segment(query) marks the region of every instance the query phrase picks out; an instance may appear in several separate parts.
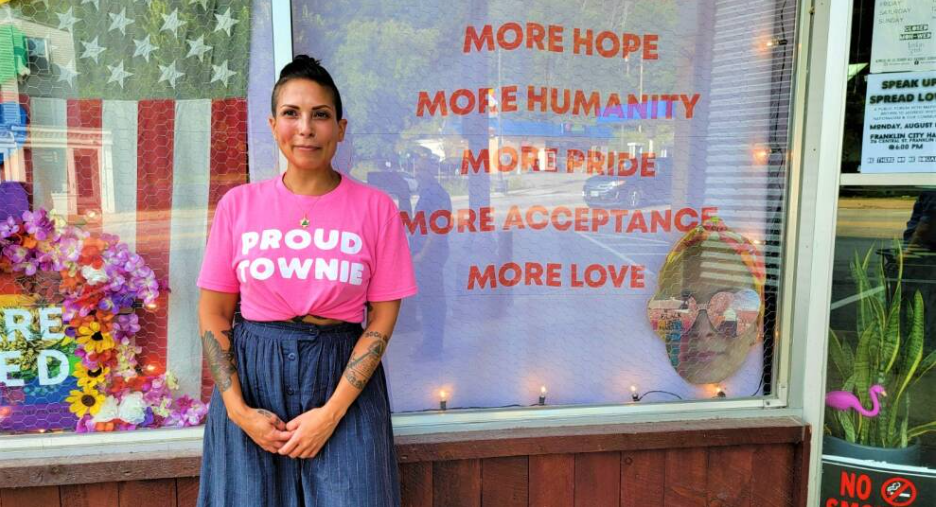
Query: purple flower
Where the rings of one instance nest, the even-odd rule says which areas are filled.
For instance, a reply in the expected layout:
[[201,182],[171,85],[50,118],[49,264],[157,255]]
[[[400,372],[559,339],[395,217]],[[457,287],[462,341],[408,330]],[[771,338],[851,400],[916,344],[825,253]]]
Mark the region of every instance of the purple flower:
[[0,239],[4,239],[9,237],[17,233],[20,229],[20,227],[16,220],[11,216],[8,216],[6,220],[0,223]]
[[208,411],[207,405],[186,395],[176,399],[170,415],[166,421],[166,425],[185,427],[195,426],[202,423]]
[[36,240],[43,241],[51,237],[54,231],[54,224],[49,218],[46,211],[42,208],[34,212],[24,211],[22,215],[26,232],[35,236]]
[[76,423],[76,433],[88,433],[95,432],[95,424],[92,419],[94,418],[90,414],[86,414]]
[[119,314],[113,323],[113,329],[112,334],[115,339],[119,340],[128,339],[135,335],[141,329],[139,325],[139,317],[134,313],[129,314]]

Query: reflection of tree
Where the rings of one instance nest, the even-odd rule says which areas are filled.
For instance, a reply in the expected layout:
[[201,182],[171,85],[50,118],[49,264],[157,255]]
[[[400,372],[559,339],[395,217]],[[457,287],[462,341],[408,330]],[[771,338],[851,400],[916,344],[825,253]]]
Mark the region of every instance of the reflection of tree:
[[[675,69],[689,56],[683,46],[692,40],[684,34],[677,34],[677,7],[675,1],[635,2],[588,1],[581,3],[544,4],[515,1],[488,1],[488,21],[496,27],[507,21],[564,25],[563,54],[524,49],[504,53],[463,54],[461,50],[466,24],[471,20],[462,2],[428,4],[398,0],[386,2],[371,0],[356,3],[353,10],[341,3],[323,2],[298,8],[299,23],[307,27],[297,41],[297,49],[332,58],[324,63],[332,69],[346,100],[353,133],[371,135],[355,138],[355,155],[361,158],[385,157],[392,148],[379,134],[438,134],[442,118],[414,117],[414,103],[419,90],[452,90],[474,84],[457,81],[467,73],[489,76],[487,86],[518,84],[523,97],[528,85],[601,91],[603,97],[612,92],[637,94],[642,88],[645,93],[688,92],[689,86],[677,87]],[[659,60],[642,63],[637,59],[586,57],[572,54],[572,35],[575,27],[593,29],[596,35],[605,29],[614,32],[659,33]],[[568,120],[581,124],[595,124],[595,118],[557,118],[552,114],[527,113],[522,110],[509,116],[516,121],[552,122]],[[639,141],[654,133],[636,132],[630,126],[621,128],[621,136]],[[656,134],[671,134],[671,126],[658,126]],[[487,68],[476,68],[479,62]]]

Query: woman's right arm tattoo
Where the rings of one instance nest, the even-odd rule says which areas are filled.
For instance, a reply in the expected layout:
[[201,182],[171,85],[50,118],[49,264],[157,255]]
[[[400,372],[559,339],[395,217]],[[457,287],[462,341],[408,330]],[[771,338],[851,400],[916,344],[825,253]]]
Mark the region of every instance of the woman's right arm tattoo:
[[[234,353],[229,349],[225,351],[210,330],[206,330],[201,338],[205,355],[213,378],[221,394],[231,387],[232,383],[232,375],[237,373]],[[230,339],[231,335],[230,330],[221,331]]]

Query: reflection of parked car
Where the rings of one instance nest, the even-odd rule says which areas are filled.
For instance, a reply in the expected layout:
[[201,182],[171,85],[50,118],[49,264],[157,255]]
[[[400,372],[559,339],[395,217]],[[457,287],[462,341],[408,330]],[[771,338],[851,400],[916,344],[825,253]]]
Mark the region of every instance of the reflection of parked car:
[[635,180],[622,177],[602,175],[596,175],[587,179],[583,187],[583,197],[587,205],[591,207],[621,207],[632,208],[640,205],[642,198],[642,193]]
[[655,163],[655,175],[645,177],[637,176],[621,177],[623,176],[596,175],[589,178],[584,182],[582,194],[585,202],[589,207],[609,207],[634,208],[654,203],[666,203],[671,200],[672,190],[672,158],[658,158]]

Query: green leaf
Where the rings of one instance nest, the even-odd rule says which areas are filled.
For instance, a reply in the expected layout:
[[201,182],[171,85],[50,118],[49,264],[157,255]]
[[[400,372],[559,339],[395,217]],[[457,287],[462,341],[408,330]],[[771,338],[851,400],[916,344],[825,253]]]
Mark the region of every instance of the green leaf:
[[900,332],[901,306],[901,296],[897,293],[892,301],[885,324],[884,331],[881,335],[882,344],[880,349],[881,365],[880,369],[883,374],[889,373],[899,357],[901,336]]
[[870,286],[867,275],[867,268],[873,248],[870,248],[862,261],[857,252],[849,265],[852,278],[855,282],[856,286],[856,293],[859,297],[858,304],[858,315],[857,330],[859,337],[863,334],[865,329],[870,325],[871,318],[870,301],[869,303],[868,292]]
[[[895,406],[899,403],[907,387],[914,376],[922,360],[924,324],[923,317],[923,301],[921,293],[917,290],[909,310],[910,326],[906,345],[896,381],[896,393],[890,393],[893,397],[893,402]],[[895,421],[892,417],[888,424],[889,433],[894,431]]]
[[856,433],[849,411],[836,411],[837,418],[845,434],[845,440],[854,443],[856,442]]
[[[877,330],[877,326],[875,322],[871,320],[871,324],[865,329],[864,333],[860,336],[855,356],[854,367],[855,390],[862,405],[867,407],[869,400],[868,393],[872,380],[872,361],[871,357],[872,343],[876,340]],[[859,430],[861,425],[859,420]]]
[[895,398],[895,403],[901,396],[914,375],[922,360],[924,331],[923,299],[919,290],[914,295],[910,318],[911,324],[908,336],[906,352],[903,363],[900,369],[901,379],[898,385],[898,391]]
[[922,360],[916,374],[914,381],[915,382],[921,379],[925,374],[936,366],[936,350],[934,350]]
[[848,378],[852,374],[854,363],[854,357],[850,348],[843,345],[834,331],[830,329],[830,356],[842,379]]
[[934,421],[929,423],[911,428],[907,431],[907,439],[911,440],[920,436],[927,433],[936,431],[936,421]]
[[904,415],[901,422],[900,434],[900,448],[906,448],[910,439],[908,435],[908,427],[911,407],[910,400],[910,395],[908,391],[905,396],[905,406]]

